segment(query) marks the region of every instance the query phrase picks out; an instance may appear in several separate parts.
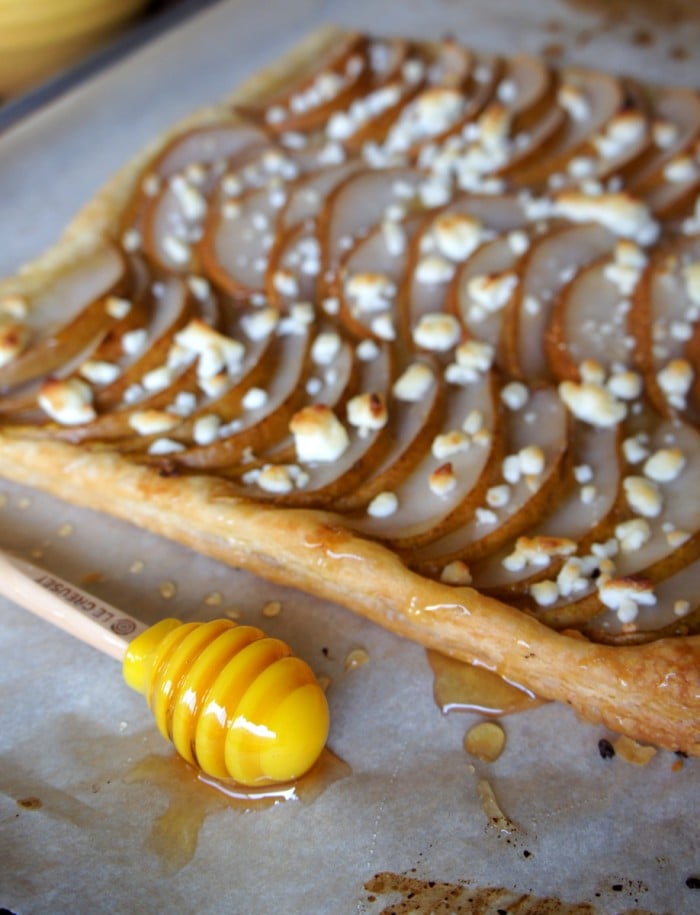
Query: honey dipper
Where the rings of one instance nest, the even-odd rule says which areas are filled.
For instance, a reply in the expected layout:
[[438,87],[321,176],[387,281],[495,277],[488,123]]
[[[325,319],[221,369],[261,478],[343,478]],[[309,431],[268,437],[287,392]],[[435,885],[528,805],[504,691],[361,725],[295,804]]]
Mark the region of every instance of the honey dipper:
[[320,756],[328,735],[329,717],[325,695],[307,664],[295,656],[284,642],[266,636],[260,629],[226,620],[184,623],[168,617],[149,627],[87,593],[17,557],[0,553],[0,592],[19,605],[123,663],[125,682],[146,697],[159,729],[186,762],[215,778],[230,778],[248,787],[292,781],[307,772]]

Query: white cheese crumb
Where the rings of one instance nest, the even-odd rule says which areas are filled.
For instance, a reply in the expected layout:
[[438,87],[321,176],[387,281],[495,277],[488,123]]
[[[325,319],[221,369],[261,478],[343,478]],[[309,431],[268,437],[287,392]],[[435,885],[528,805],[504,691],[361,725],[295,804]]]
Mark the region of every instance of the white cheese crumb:
[[88,360],[80,366],[80,374],[89,382],[93,384],[100,385],[110,384],[120,375],[121,371],[119,365],[105,361],[97,360]]
[[347,297],[360,313],[371,313],[384,311],[390,308],[392,299],[396,292],[396,285],[390,277],[384,274],[364,272],[351,275],[345,282],[345,293]]
[[454,560],[446,565],[443,569],[440,575],[440,580],[447,584],[462,586],[466,586],[472,583],[472,577],[468,565],[461,560]]
[[392,341],[396,339],[396,330],[391,315],[387,313],[379,315],[372,319],[370,326],[371,331],[382,340],[387,341]]
[[524,447],[518,453],[518,457],[521,473],[529,475],[539,475],[545,470],[545,456],[541,447],[534,445]]
[[171,262],[177,266],[183,266],[189,263],[192,256],[192,252],[189,246],[183,241],[170,233],[163,236],[161,243],[164,252],[166,256]]
[[354,396],[347,402],[347,419],[349,424],[359,429],[361,435],[366,435],[371,431],[382,429],[388,421],[388,411],[383,396],[378,393],[365,393]]
[[522,382],[513,381],[504,386],[501,390],[500,395],[502,401],[508,409],[515,411],[521,409],[528,402],[530,394],[529,389]]
[[92,421],[96,415],[92,402],[93,397],[92,390],[87,383],[77,378],[64,380],[50,379],[42,383],[38,397],[39,406],[53,419],[62,425],[78,425]]
[[259,341],[265,339],[272,333],[279,323],[279,313],[276,308],[269,307],[265,307],[243,315],[241,321],[241,325],[248,338],[254,341]]
[[252,387],[246,391],[241,401],[242,409],[249,410],[257,410],[261,408],[267,403],[268,397],[268,393],[264,389],[257,387]]
[[502,274],[473,276],[467,283],[467,293],[470,300],[487,312],[494,313],[500,310],[505,306],[518,283],[517,275],[510,273],[502,273]]
[[409,402],[420,402],[431,388],[435,380],[434,373],[428,365],[420,362],[410,364],[393,385],[393,394],[397,399]]
[[126,355],[134,356],[143,350],[147,343],[148,339],[148,331],[144,328],[138,328],[123,334],[121,341],[122,349]]
[[316,404],[304,408],[294,415],[290,423],[290,431],[293,433],[298,460],[303,463],[308,462],[331,462],[337,460],[345,451],[349,444],[348,432],[328,406],[321,404]]
[[433,493],[439,496],[446,496],[457,486],[457,479],[452,466],[451,462],[446,462],[438,467],[430,474],[428,482],[430,488]]
[[471,444],[469,436],[465,432],[458,430],[451,430],[451,431],[437,435],[432,443],[431,450],[434,457],[439,460],[444,460],[457,454],[468,450]]
[[565,405],[578,419],[598,427],[610,427],[618,425],[627,415],[627,409],[624,403],[616,399],[614,395],[599,384],[584,382],[580,384],[569,381],[563,381],[559,387],[559,394],[562,401]]
[[398,507],[398,498],[394,492],[384,491],[375,496],[369,504],[367,510],[368,514],[373,517],[380,518],[388,517],[394,514]]
[[330,365],[335,359],[339,353],[341,348],[341,338],[337,333],[330,331],[326,331],[321,333],[315,338],[311,348],[311,353],[312,361],[318,365]]
[[416,281],[423,284],[435,284],[448,282],[454,274],[455,269],[453,263],[444,256],[437,254],[431,254],[422,256],[416,267],[415,274]]
[[628,504],[634,512],[644,517],[657,517],[662,511],[662,499],[660,491],[655,483],[641,476],[628,476],[623,481],[623,486]]
[[129,426],[140,435],[144,436],[153,435],[159,435],[169,431],[176,427],[181,421],[180,417],[165,411],[153,409],[138,411],[129,416]]
[[444,213],[433,222],[430,233],[436,244],[438,251],[445,257],[458,262],[465,260],[476,248],[480,242],[483,235],[483,226],[479,220],[471,216],[455,213]]
[[359,361],[368,362],[372,361],[379,356],[380,350],[375,341],[371,339],[365,339],[358,344],[356,348],[356,354]]
[[690,612],[691,606],[689,601],[685,599],[678,599],[674,601],[673,610],[675,616],[680,617],[686,616]]
[[499,484],[489,488],[486,493],[486,503],[492,508],[499,508],[508,504],[510,497],[510,489],[508,485],[504,484]]
[[283,495],[291,492],[294,488],[294,482],[287,466],[283,465],[265,465],[258,473],[255,481],[260,488],[267,492]]
[[439,312],[423,314],[418,323],[413,329],[412,335],[415,343],[425,349],[437,352],[444,352],[452,348],[459,341],[461,330],[458,320],[452,315]]
[[615,536],[619,542],[621,551],[624,553],[634,552],[638,550],[651,539],[651,530],[647,521],[642,518],[635,518],[618,524],[615,529]]
[[657,381],[663,392],[672,404],[683,406],[687,395],[694,379],[694,372],[690,363],[683,359],[673,359],[657,374]]
[[657,451],[647,459],[644,465],[643,472],[646,477],[657,482],[669,482],[674,480],[679,476],[686,464],[685,456],[679,448],[664,448]]
[[148,449],[148,453],[152,455],[164,455],[176,453],[185,450],[185,446],[181,443],[168,438],[159,438],[152,443]]
[[117,320],[125,318],[131,310],[133,304],[127,299],[116,296],[108,296],[105,303],[105,310],[109,316]]
[[193,426],[193,438],[196,444],[200,446],[205,446],[210,444],[218,439],[221,426],[221,420],[216,414],[206,414],[196,419]]
[[292,297],[299,295],[299,287],[297,278],[291,271],[284,269],[277,269],[272,277],[272,283],[275,290],[281,295]]
[[554,581],[549,580],[537,581],[530,586],[530,593],[535,601],[540,606],[550,606],[556,603],[559,598],[559,593],[557,585]]
[[622,446],[624,456],[627,462],[631,464],[635,464],[639,463],[647,458],[650,453],[643,436],[639,434],[627,438],[623,441]]

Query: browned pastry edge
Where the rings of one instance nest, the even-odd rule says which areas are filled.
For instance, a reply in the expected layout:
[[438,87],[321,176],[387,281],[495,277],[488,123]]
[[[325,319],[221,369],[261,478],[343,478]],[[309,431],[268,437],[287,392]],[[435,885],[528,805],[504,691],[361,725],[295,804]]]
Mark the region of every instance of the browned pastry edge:
[[23,442],[8,435],[0,439],[0,475],[43,489],[74,503],[110,513],[236,567],[245,568],[269,580],[296,587],[342,605],[396,633],[460,659],[482,665],[544,697],[570,704],[582,718],[665,748],[700,755],[700,636],[662,640],[644,645],[617,647],[597,644],[552,630],[509,606],[467,588],[457,588],[429,580],[410,572],[393,553],[380,545],[355,536],[342,527],[342,519],[330,513],[263,506],[250,501],[217,497],[218,481],[203,477],[161,477],[151,468],[134,465],[111,453],[87,453],[63,442]]
[[[340,518],[329,513],[277,508],[217,496],[217,480],[203,477],[161,477],[151,468],[133,465],[116,454],[88,452],[58,441],[27,442],[9,431],[0,434],[0,475],[48,491],[70,502],[115,515],[231,565],[248,569],[272,581],[297,587],[344,606],[398,634],[455,657],[484,666],[544,697],[570,704],[582,718],[669,749],[700,755],[700,636],[664,640],[637,646],[611,647],[552,630],[515,609],[470,589],[439,584],[410,572],[393,553],[344,529]],[[116,231],[120,214],[145,163],[175,135],[187,127],[232,117],[228,108],[219,105],[201,111],[162,136],[122,169],[71,222],[58,244],[0,285],[0,294],[16,292],[32,297],[75,261],[101,245],[105,236]],[[225,102],[264,101],[289,82],[302,77],[308,65],[347,33],[329,26],[310,36],[275,65],[252,77]]]

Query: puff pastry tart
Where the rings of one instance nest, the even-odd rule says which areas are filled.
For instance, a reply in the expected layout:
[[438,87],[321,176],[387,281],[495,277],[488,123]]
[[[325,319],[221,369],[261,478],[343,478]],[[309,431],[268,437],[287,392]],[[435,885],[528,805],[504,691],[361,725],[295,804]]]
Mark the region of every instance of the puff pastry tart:
[[692,90],[658,88],[579,68],[552,69],[537,58],[477,54],[450,40],[432,44],[323,29],[218,106],[194,115],[119,173],[75,220],[55,247],[1,286],[0,322],[0,474],[129,520],[233,565],[336,601],[405,637],[492,670],[615,730],[677,751],[700,753],[700,206],[700,95]]

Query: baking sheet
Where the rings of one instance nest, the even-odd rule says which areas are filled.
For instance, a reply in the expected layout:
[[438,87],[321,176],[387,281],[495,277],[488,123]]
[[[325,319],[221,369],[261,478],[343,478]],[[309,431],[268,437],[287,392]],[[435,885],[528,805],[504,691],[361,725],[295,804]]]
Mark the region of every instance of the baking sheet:
[[[118,665],[0,598],[0,696],[0,906],[17,913],[206,912],[376,913],[387,911],[509,911],[521,895],[532,912],[566,911],[565,904],[589,905],[574,912],[696,912],[700,893],[686,883],[700,872],[698,829],[699,762],[658,752],[644,768],[600,757],[597,744],[605,729],[581,724],[569,710],[551,704],[503,719],[507,748],[494,764],[479,763],[463,751],[463,735],[479,716],[441,713],[432,697],[432,676],[424,651],[334,606],[257,580],[117,522],[0,481],[0,543],[77,583],[150,623],[165,615],[204,620],[229,612],[286,640],[328,681],[332,726],[329,747],[340,760],[318,794],[247,813],[192,778],[158,734],[143,699],[124,686]],[[692,8],[692,3],[587,3],[546,0],[390,3],[239,0],[217,4],[18,126],[0,138],[0,274],[8,273],[52,241],[70,215],[128,155],[187,111],[219,96],[324,21],[425,37],[451,32],[474,47],[496,51],[526,50],[669,82],[700,84],[700,19],[668,14]],[[491,823],[480,791],[488,784],[507,820]],[[367,652],[367,664],[346,670],[346,658],[357,647]],[[278,617],[265,617],[262,607],[272,599],[282,602]]]

